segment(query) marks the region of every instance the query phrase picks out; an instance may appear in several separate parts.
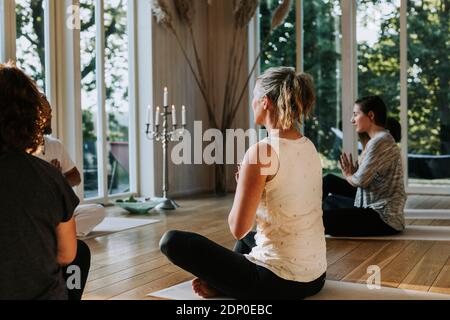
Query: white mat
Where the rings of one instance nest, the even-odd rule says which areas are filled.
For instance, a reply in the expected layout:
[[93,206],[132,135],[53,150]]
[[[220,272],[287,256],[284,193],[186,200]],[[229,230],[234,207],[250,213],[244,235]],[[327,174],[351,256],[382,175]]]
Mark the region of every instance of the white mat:
[[143,226],[159,222],[159,220],[151,219],[142,219],[124,218],[106,217],[104,221],[97,226],[87,237],[80,238],[81,240],[85,240],[97,237],[103,236],[122,231]]
[[[407,290],[383,287],[379,289],[370,290],[366,285],[362,284],[344,282],[332,281],[327,280],[325,285],[321,292],[315,296],[311,297],[305,300],[450,300],[450,295],[439,294],[427,292]],[[148,296],[173,300],[204,300],[195,294],[191,285],[191,280],[164,290],[149,294]],[[220,299],[210,299],[213,300],[233,300],[229,298],[222,298]]]
[[434,226],[422,226],[408,225],[405,230],[401,233],[396,235],[389,236],[367,237],[337,237],[327,236],[327,238],[338,239],[346,239],[369,240],[411,240],[434,241],[450,241],[450,227]]
[[422,219],[443,220],[450,220],[450,209],[405,209],[405,218],[410,219]]

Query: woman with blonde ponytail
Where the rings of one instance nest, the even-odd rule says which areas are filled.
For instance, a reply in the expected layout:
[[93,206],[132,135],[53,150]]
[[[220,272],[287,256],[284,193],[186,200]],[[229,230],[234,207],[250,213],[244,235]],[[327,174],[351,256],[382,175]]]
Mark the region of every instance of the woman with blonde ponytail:
[[[312,112],[315,102],[313,82],[310,76],[296,73],[292,68],[281,67],[269,69],[257,79],[252,106],[256,124],[266,126],[270,136],[250,148],[237,175],[238,184],[235,199],[228,221],[231,232],[238,241],[233,252],[197,234],[178,231],[171,231],[165,234],[160,243],[161,250],[173,263],[198,277],[193,283],[193,290],[202,297],[225,296],[240,299],[301,299],[317,294],[324,286],[327,266],[321,195],[322,183],[322,169],[319,156],[312,142],[298,131],[299,124]],[[251,232],[256,221],[257,231]]]

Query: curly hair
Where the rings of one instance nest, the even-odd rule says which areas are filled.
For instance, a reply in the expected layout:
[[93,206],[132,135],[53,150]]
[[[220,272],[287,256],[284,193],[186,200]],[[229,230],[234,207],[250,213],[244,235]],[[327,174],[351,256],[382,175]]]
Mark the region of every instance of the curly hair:
[[13,63],[13,62],[9,62],[5,64],[0,64],[0,152],[13,151],[24,151],[32,153],[43,143],[44,128],[48,120],[50,112],[48,107],[43,100],[42,95],[34,81],[21,70]]

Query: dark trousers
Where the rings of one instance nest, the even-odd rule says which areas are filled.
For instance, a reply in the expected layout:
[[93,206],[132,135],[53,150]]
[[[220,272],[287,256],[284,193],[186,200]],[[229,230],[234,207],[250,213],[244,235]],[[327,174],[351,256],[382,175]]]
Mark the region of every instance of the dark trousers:
[[255,233],[251,233],[245,238],[237,243],[234,251],[229,250],[198,234],[179,231],[168,231],[161,240],[160,245],[162,253],[166,255],[171,262],[201,279],[224,296],[242,300],[259,299],[280,299],[293,300],[302,299],[316,294],[323,288],[325,281],[325,274],[318,279],[309,283],[303,283],[282,279],[266,268],[258,266],[245,258],[244,254],[248,254],[255,245]]
[[81,300],[87,280],[89,272],[91,260],[91,253],[89,248],[83,241],[77,240],[77,252],[75,260],[68,266],[63,268],[62,270],[65,283],[72,282],[70,278],[75,274],[73,270],[71,270],[70,266],[75,266],[79,268],[81,277],[80,282],[81,285],[79,289],[68,289],[68,300]]
[[323,179],[323,201],[330,195],[328,194],[339,195],[345,197],[350,198],[354,200],[358,189],[349,184],[346,180],[342,178],[332,174],[327,174]]
[[384,222],[375,210],[368,208],[360,208],[354,207],[354,203],[357,189],[349,184],[345,179],[329,174],[323,178],[323,220],[326,234],[339,237],[354,237],[377,236],[393,235],[399,232]]

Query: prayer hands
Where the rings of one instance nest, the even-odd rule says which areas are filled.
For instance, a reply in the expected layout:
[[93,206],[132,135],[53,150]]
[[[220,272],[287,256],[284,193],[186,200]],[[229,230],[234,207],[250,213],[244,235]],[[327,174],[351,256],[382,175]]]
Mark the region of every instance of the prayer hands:
[[62,171],[62,167],[60,162],[56,159],[55,159],[51,161],[51,164],[57,168],[61,173]]
[[353,159],[351,153],[349,156],[345,153],[344,153],[340,156],[340,160],[339,160],[341,168],[343,174],[346,178],[353,175],[355,173],[356,173],[359,167],[358,162],[353,162]]
[[235,177],[237,184],[239,181],[239,173],[240,175],[241,164],[238,164],[237,167],[237,172],[235,173]]

